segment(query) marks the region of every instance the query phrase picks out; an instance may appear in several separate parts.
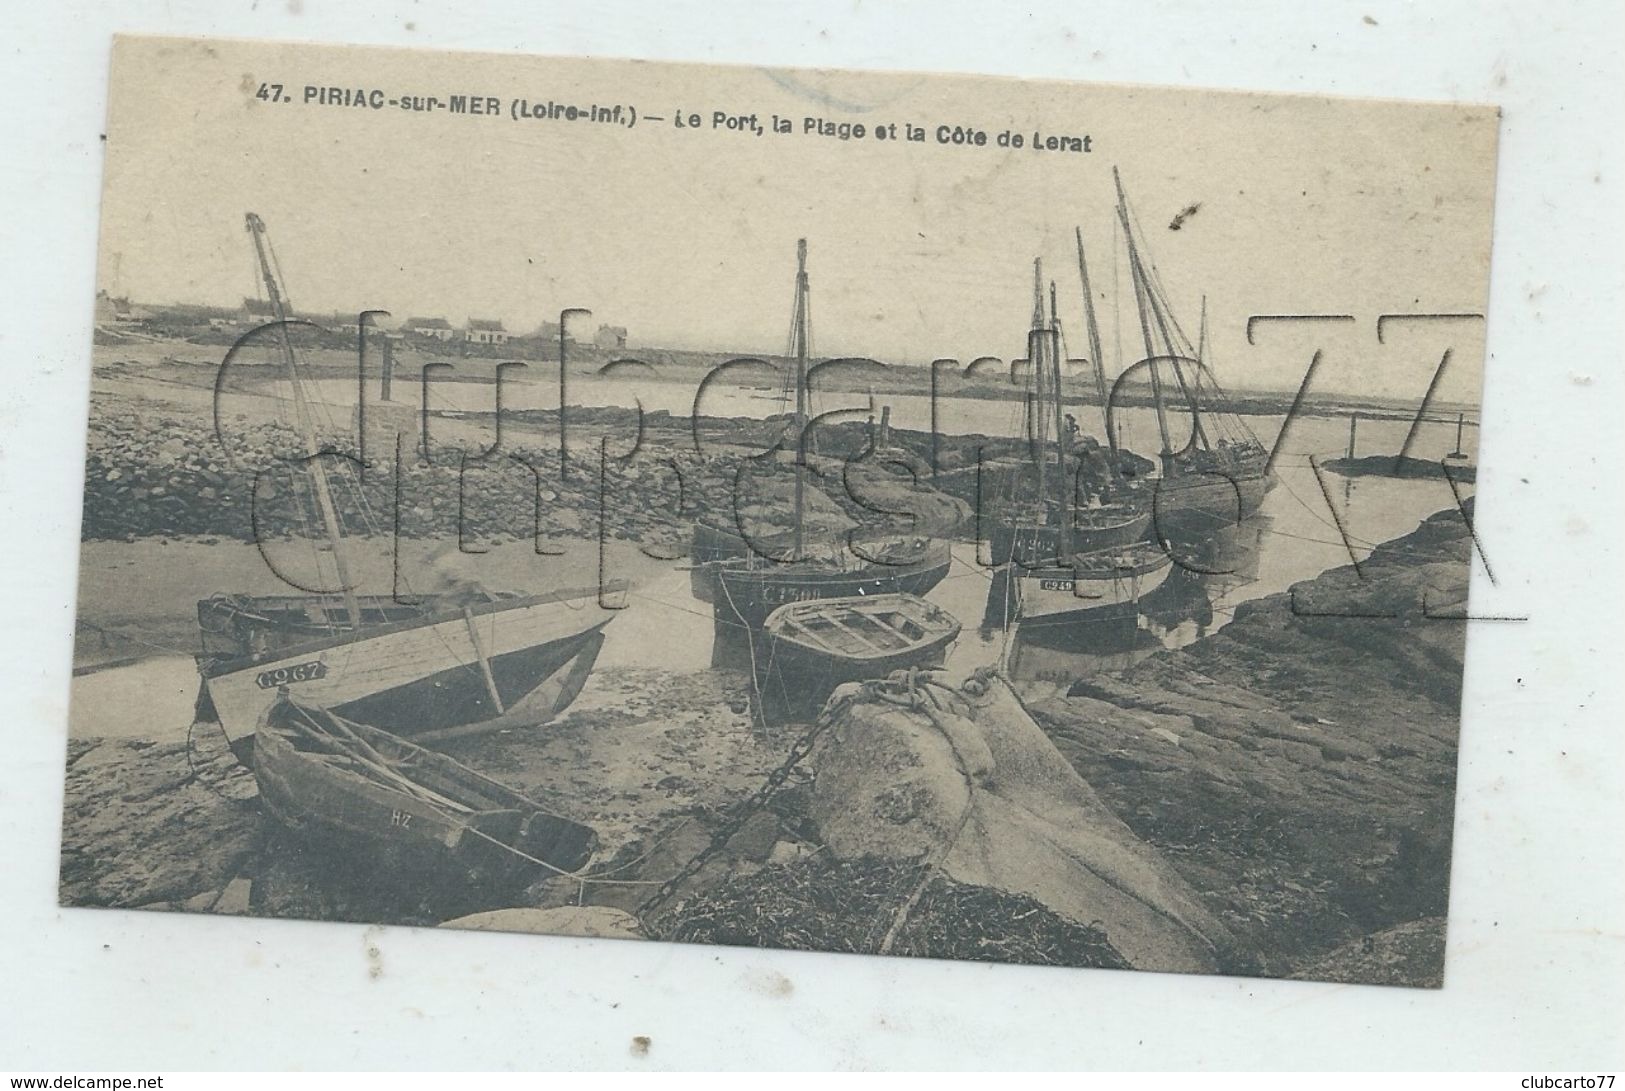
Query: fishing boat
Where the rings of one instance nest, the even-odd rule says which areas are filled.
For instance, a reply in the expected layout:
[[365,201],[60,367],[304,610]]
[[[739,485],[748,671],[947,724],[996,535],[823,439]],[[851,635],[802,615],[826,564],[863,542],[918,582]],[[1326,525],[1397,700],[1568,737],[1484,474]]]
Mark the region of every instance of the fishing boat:
[[[1037,496],[1020,505],[1008,505],[991,540],[994,564],[999,566],[990,585],[986,616],[1001,623],[1020,621],[1024,629],[1137,617],[1140,599],[1165,581],[1173,564],[1170,555],[1159,546],[1140,540],[1151,520],[1151,512],[1128,503],[1104,512],[1094,508],[1100,528],[1119,528],[1113,545],[1101,546],[1098,539],[1077,533],[1077,492],[1069,459],[1073,447],[1064,421],[1060,365],[1063,355],[1054,284],[1049,286],[1047,314],[1041,262],[1034,261],[1034,311],[1027,342],[1032,384],[1028,401],[1028,434]],[[1113,441],[1112,460],[1116,464],[1119,457]]]
[[1142,600],[1165,582],[1174,568],[1167,551],[1152,543],[1136,543],[1122,549],[1072,554],[1069,563],[1027,568],[1017,565],[1004,570],[1009,584],[1005,592],[1014,594],[1014,615],[1020,619],[1025,635],[1034,636],[1040,628],[1083,621],[1137,620]]
[[695,525],[692,555],[697,573],[692,581],[696,596],[712,604],[717,621],[758,629],[775,609],[787,604],[824,598],[896,593],[923,594],[945,578],[950,562],[949,542],[924,533],[866,533],[847,528],[818,527],[809,516],[809,494],[815,491],[807,479],[807,431],[809,423],[810,296],[806,239],[797,243],[797,267],[790,348],[796,362],[794,378],[794,488],[789,500],[789,525],[779,534],[785,549],[768,549],[759,535],[748,539],[739,527],[713,520]]
[[587,680],[604,640],[603,630],[616,615],[599,607],[598,589],[581,589],[536,596],[496,596],[483,603],[455,603],[432,598],[417,607],[395,608],[390,601],[365,600],[360,627],[335,614],[330,596],[220,597],[200,603],[200,618],[206,610],[205,641],[217,649],[198,657],[203,684],[199,715],[218,720],[233,748],[246,757],[245,741],[253,738],[261,715],[283,687],[296,691],[300,698],[364,723],[393,725],[399,733],[434,741],[505,726],[531,726],[552,721],[571,704]]
[[953,615],[915,594],[892,593],[858,597],[825,598],[794,603],[775,609],[762,626],[764,654],[758,656],[764,705],[815,712],[836,686],[849,682],[883,678],[898,670],[941,667],[949,645],[959,636],[961,624]]
[[[603,642],[603,629],[617,614],[603,607],[625,592],[626,584],[529,596],[490,594],[470,587],[405,603],[387,597],[357,595],[349,567],[339,513],[299,361],[289,334],[290,305],[274,268],[262,219],[251,212],[245,217],[273,315],[276,343],[304,452],[302,482],[321,537],[312,543],[318,568],[327,565],[338,592],[291,595],[215,595],[197,604],[203,651],[198,657],[202,686],[198,702],[199,716],[218,720],[235,752],[247,758],[262,715],[283,687],[344,717],[430,740],[501,725],[546,723],[571,703],[584,684]],[[365,494],[351,478],[343,495],[352,502],[352,515],[367,521]]]
[[[1065,354],[1060,347],[1057,319],[1053,360],[1029,353],[1032,383],[1028,422],[1034,467],[1051,457],[1045,437],[1052,427],[1055,437],[1053,469],[1040,468],[1036,502],[1007,504],[990,527],[990,549],[996,564],[1016,560],[1028,563],[1059,556],[1066,550],[1089,552],[1122,548],[1145,539],[1154,515],[1144,487],[1127,469],[1136,460],[1120,449],[1111,414],[1103,348],[1081,228],[1074,231],[1092,379],[1100,410],[1104,444],[1079,436],[1075,420],[1065,412],[1059,365]],[[1035,330],[1043,326],[1041,284],[1035,282]],[[1047,472],[1067,482],[1052,495],[1041,480]]]
[[[1205,299],[1198,341],[1194,346],[1177,320],[1155,268],[1145,259],[1119,174],[1114,167],[1118,216],[1125,238],[1145,356],[1137,366],[1147,369],[1160,440],[1160,477],[1155,481],[1153,531],[1158,538],[1198,541],[1257,512],[1275,481],[1267,450],[1230,404],[1209,366]],[[1170,380],[1189,416],[1187,441],[1176,446],[1170,418]]]
[[444,755],[412,743],[378,727],[351,721],[323,707],[294,700],[283,691],[263,714],[257,727],[255,775],[264,807],[282,824],[301,835],[342,845],[348,853],[360,852],[391,880],[415,885],[446,878],[499,886],[522,883],[552,872],[574,872],[587,864],[598,843],[593,829],[550,812],[534,801]]
[[[1060,555],[1063,539],[1059,520],[1069,517],[1063,512],[1057,516],[1055,503],[1006,506],[990,529],[989,538],[990,555],[996,563],[1037,564]],[[1078,552],[1121,549],[1145,540],[1152,521],[1152,509],[1144,503],[1108,503],[1086,508],[1074,508],[1070,516],[1070,532],[1063,537]]]
[[942,581],[951,563],[949,544],[939,539],[918,543],[910,541],[896,543],[895,551],[871,552],[869,558],[848,557],[836,552],[821,562],[803,561],[792,567],[755,555],[718,566],[715,573],[718,589],[714,611],[727,623],[743,625],[750,629],[760,628],[774,610],[789,604],[839,597],[846,598],[894,594],[923,595]]

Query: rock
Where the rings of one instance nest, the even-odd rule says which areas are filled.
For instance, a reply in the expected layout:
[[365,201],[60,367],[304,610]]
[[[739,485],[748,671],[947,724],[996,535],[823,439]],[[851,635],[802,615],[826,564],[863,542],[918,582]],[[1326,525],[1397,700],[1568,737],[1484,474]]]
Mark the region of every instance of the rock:
[[758,862],[768,860],[779,837],[780,827],[778,818],[771,811],[762,810],[751,816],[727,843],[728,850],[738,857]]
[[103,739],[87,743],[67,770],[59,896],[64,905],[134,907],[156,902],[181,902],[226,888],[256,847],[261,826],[257,806],[241,798],[246,785],[252,789],[253,776],[226,755],[193,752],[189,763],[186,742],[154,744],[132,739]]
[[1303,968],[1291,976],[1304,980],[1331,981],[1354,984],[1440,988],[1443,984],[1446,923],[1444,917],[1432,917],[1399,925],[1357,939]]
[[767,861],[770,865],[781,866],[792,864],[811,855],[812,851],[809,847],[798,842],[779,840],[773,846]]
[[1245,961],[1225,927],[1173,868],[1113,814],[1037,725],[1005,682],[994,676],[976,695],[931,684],[921,706],[910,708],[857,695],[818,746],[810,812],[829,851],[839,860],[930,861],[955,882],[1029,896],[1061,917],[1098,928],[1134,968],[1197,972],[1241,965]]
[[[1445,911],[1457,742],[1463,625],[1425,618],[1419,593],[1465,586],[1470,539],[1458,511],[1430,517],[1412,534],[1377,548],[1359,576],[1346,567],[1298,585],[1296,593],[1255,600],[1221,631],[1182,650],[1160,653],[1120,674],[1094,677],[1065,696],[1032,704],[1033,714],[1058,747],[1143,840],[1162,847],[1236,933],[1268,956],[1267,972],[1289,974],[1354,938]],[[1308,603],[1349,613],[1378,606],[1400,616],[1382,619],[1313,616],[1303,608]]]
[[235,915],[247,914],[250,908],[251,882],[248,878],[238,877],[230,881],[213,907],[213,912],[218,914]]
[[597,938],[643,939],[638,920],[628,912],[607,906],[589,906],[573,906],[545,909],[514,908],[479,913],[444,922],[440,927],[460,929],[548,934]]

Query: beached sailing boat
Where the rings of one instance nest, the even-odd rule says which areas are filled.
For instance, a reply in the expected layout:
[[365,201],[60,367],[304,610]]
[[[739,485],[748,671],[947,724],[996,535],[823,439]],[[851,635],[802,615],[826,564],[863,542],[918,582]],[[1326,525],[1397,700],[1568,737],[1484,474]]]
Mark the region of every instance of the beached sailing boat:
[[[1075,231],[1091,371],[1099,404],[1104,444],[1078,434],[1073,418],[1065,413],[1058,369],[1062,352],[1057,346],[1054,377],[1034,365],[1027,432],[1034,443],[1034,466],[1038,457],[1049,458],[1043,434],[1053,420],[1058,438],[1056,473],[1068,476],[1070,488],[1056,497],[1039,485],[1036,499],[1024,504],[1011,500],[995,517],[989,530],[990,553],[996,564],[1017,560],[1030,562],[1061,555],[1064,543],[1071,552],[1085,553],[1127,547],[1146,538],[1152,519],[1149,490],[1127,467],[1136,460],[1120,449],[1111,418],[1103,352],[1081,229]],[[1043,323],[1041,314],[1035,318],[1035,329]],[[1035,301],[1035,312],[1042,308],[1041,298]],[[1035,282],[1035,293],[1042,293],[1042,285]]]
[[[1194,347],[1178,323],[1154,265],[1144,258],[1120,177],[1114,167],[1118,216],[1126,239],[1130,271],[1145,354],[1140,364],[1147,369],[1160,439],[1160,476],[1154,492],[1154,531],[1159,537],[1201,540],[1257,511],[1274,482],[1267,450],[1230,406],[1207,361],[1205,305],[1199,343]],[[1183,445],[1176,448],[1169,416],[1170,378],[1189,415],[1189,436]]]
[[[1001,520],[1002,535],[993,538],[995,564],[1001,565],[991,584],[988,615],[1020,622],[1025,633],[1049,627],[1137,618],[1140,599],[1165,581],[1172,567],[1168,552],[1142,539],[1150,514],[1127,503],[1118,517],[1128,529],[1123,539],[1102,548],[1074,524],[1079,501],[1072,470],[1072,441],[1065,420],[1061,384],[1061,334],[1052,284],[1046,317],[1041,261],[1034,261],[1034,312],[1027,342],[1031,379],[1027,426],[1037,495],[1030,503],[1008,510]],[[1118,456],[1114,440],[1111,447],[1114,464]]]
[[735,527],[713,521],[696,523],[692,556],[708,579],[696,581],[696,589],[711,599],[717,620],[758,630],[771,612],[788,603],[837,597],[899,593],[923,594],[942,580],[950,565],[949,543],[922,533],[869,535],[849,545],[845,529],[838,526],[814,533],[809,514],[814,489],[807,480],[806,433],[809,422],[810,295],[806,239],[798,240],[791,348],[796,361],[794,431],[797,448],[794,464],[794,485],[790,497],[790,526],[782,536],[787,550],[770,554],[760,539],[750,542]]
[[[199,716],[217,719],[236,752],[245,756],[262,716],[283,690],[340,716],[425,741],[505,725],[534,725],[552,719],[571,703],[584,684],[603,643],[603,628],[617,615],[600,607],[602,593],[624,588],[569,590],[534,596],[493,595],[482,592],[424,596],[415,604],[355,593],[333,487],[289,329],[290,305],[274,268],[262,219],[250,212],[245,219],[275,321],[276,340],[304,450],[303,475],[339,592],[267,596],[217,595],[198,602],[201,635]],[[366,517],[364,495],[355,486],[345,493]]]

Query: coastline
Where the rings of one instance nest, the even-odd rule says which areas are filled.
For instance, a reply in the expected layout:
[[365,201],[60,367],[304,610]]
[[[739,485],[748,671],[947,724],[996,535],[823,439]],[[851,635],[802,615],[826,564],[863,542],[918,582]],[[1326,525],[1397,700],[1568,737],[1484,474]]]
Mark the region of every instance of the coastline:
[[[1061,752],[1124,822],[1181,874],[1273,975],[1316,971],[1342,980],[1437,985],[1441,974],[1463,624],[1426,618],[1421,604],[1464,600],[1470,537],[1453,509],[1377,549],[1357,573],[1346,566],[1245,606],[1219,633],[1063,691],[1053,686],[1024,686],[1027,706]],[[531,732],[511,732],[458,749],[457,758],[602,829],[608,865],[627,886],[542,882],[526,894],[531,909],[578,902],[624,909],[706,843],[728,806],[747,796],[782,756],[790,736],[751,731],[740,672],[619,668],[605,673],[559,723]],[[70,742],[61,898],[63,903],[435,924],[449,908],[380,903],[338,881],[316,857],[271,849],[279,835],[245,796],[252,779],[198,728],[184,742],[77,738]],[[794,859],[811,848],[796,821],[771,815],[740,832],[697,880],[713,891],[750,877],[775,855]],[[1386,603],[1396,615],[1382,620],[1327,616],[1373,602]],[[1411,955],[1394,968],[1388,934]],[[1338,716],[1351,707],[1363,710],[1357,723]]]

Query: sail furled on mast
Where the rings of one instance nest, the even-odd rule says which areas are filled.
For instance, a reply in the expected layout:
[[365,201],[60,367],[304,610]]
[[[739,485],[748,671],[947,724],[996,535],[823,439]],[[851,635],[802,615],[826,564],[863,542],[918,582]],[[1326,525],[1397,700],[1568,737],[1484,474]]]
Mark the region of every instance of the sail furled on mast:
[[1164,461],[1176,455],[1168,414],[1168,377],[1188,410],[1190,434],[1185,450],[1228,451],[1252,457],[1263,450],[1262,444],[1236,413],[1229,408],[1229,399],[1210,368],[1204,296],[1199,344],[1193,344],[1178,321],[1167,290],[1154,263],[1149,260],[1142,245],[1142,234],[1130,209],[1120,174],[1114,167],[1118,220],[1123,232],[1153,400],[1156,408]]

